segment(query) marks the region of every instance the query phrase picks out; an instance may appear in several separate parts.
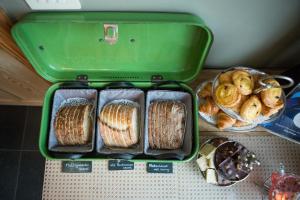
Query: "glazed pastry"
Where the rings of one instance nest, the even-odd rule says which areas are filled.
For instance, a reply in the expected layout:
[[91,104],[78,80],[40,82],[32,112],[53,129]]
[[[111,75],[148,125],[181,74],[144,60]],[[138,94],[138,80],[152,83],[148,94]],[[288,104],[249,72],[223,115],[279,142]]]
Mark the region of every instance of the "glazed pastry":
[[106,104],[102,109],[99,118],[99,131],[105,145],[109,147],[121,147],[126,148],[138,143],[139,136],[138,123],[138,108],[133,105],[125,103],[112,103],[110,104]]
[[[261,98],[263,103],[267,106],[271,108],[272,108],[276,107],[277,103],[279,100],[282,94],[282,89],[280,88],[272,88],[268,89],[261,91]],[[276,80],[272,79],[269,79],[264,82],[270,84],[271,84],[275,86],[280,86],[280,85]]]
[[276,106],[272,108],[268,107],[264,105],[262,105],[262,115],[266,117],[269,117],[276,113],[281,109],[282,109],[284,105],[282,101],[283,100],[279,100],[276,104]]
[[221,73],[218,79],[219,80],[219,84],[224,83],[232,83],[232,71],[229,71]]
[[210,97],[212,93],[212,83],[210,82],[208,82],[198,94],[199,96],[203,98]]
[[232,126],[237,127],[241,127],[249,125],[249,123],[248,122],[244,122],[239,120],[237,120],[235,124]]
[[247,100],[249,96],[243,95],[241,95],[241,98],[239,102],[233,107],[231,109],[237,113],[241,112],[240,111],[240,109],[243,103]]
[[92,122],[92,113],[93,105],[81,105],[79,106],[69,106],[63,107],[59,109],[54,120],[54,128],[57,141],[61,145],[83,145],[88,143],[91,139],[93,123]]
[[237,105],[241,99],[241,95],[238,90],[236,86],[232,84],[228,83],[224,83],[218,85],[215,91],[215,99],[217,103],[225,107],[233,107]]
[[150,104],[148,112],[148,138],[149,144],[151,149],[179,149],[182,147],[185,133],[186,115],[185,105],[183,103],[176,101],[155,101]]
[[218,114],[216,113],[220,110],[219,109],[211,97],[210,97],[206,98],[206,99],[205,103],[200,105],[199,110],[199,111],[204,113],[208,115],[213,115]]
[[262,108],[262,104],[257,96],[254,95],[252,96],[244,102],[240,110],[240,114],[242,118],[248,121],[251,121],[257,118],[261,112]]
[[217,127],[222,130],[233,126],[234,123],[235,125],[236,119],[231,118],[230,116],[225,113],[221,111],[221,113],[220,111],[217,115]]
[[233,72],[232,76],[232,80],[234,84],[238,89],[240,93],[244,95],[248,95],[252,93],[254,86],[254,80],[251,74],[250,75],[247,71],[241,70],[237,70]]

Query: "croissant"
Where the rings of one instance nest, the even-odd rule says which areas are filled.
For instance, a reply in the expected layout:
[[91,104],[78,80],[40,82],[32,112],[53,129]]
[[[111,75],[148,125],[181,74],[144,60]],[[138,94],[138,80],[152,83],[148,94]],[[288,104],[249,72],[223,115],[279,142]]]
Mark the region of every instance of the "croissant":
[[214,100],[210,97],[207,97],[205,103],[201,105],[200,104],[199,111],[204,113],[208,115],[214,115],[218,113],[219,109],[219,107],[215,104]]
[[[269,89],[263,90],[261,93],[261,98],[263,103],[267,106],[271,108],[272,108],[276,107],[277,103],[278,102],[280,98],[282,93],[282,89],[280,88],[271,88]],[[275,86],[280,86],[280,85],[276,80],[272,79],[269,79],[264,82],[270,84],[271,84]]]
[[222,130],[233,126],[234,123],[235,125],[236,119],[231,118],[230,116],[225,113],[221,111],[222,112],[218,112],[217,117],[217,127]]
[[249,125],[249,123],[248,122],[244,122],[239,120],[237,120],[233,126],[236,127],[241,127]]
[[243,70],[235,70],[232,75],[232,79],[234,84],[238,89],[240,93],[244,95],[248,95],[252,93],[254,86],[254,80],[252,76],[252,75],[247,72]]
[[236,86],[232,84],[228,83],[222,83],[217,86],[215,93],[216,102],[221,105],[225,107],[233,107],[238,104],[241,98],[241,95],[238,90]]
[[261,112],[263,116],[268,117],[269,117],[276,113],[281,109],[282,109],[284,105],[282,101],[283,100],[279,100],[276,105],[275,107],[271,108],[264,105],[262,105],[262,112]]
[[199,93],[198,95],[203,98],[210,97],[212,92],[212,83],[210,82],[208,83],[207,83]]

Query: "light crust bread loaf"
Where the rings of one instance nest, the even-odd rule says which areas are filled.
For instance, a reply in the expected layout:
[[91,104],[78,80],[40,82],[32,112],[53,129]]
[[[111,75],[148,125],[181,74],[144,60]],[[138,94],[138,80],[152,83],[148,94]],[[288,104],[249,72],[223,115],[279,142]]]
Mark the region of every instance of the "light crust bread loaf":
[[176,101],[155,101],[150,104],[148,112],[148,138],[151,149],[178,149],[182,147],[186,128],[186,113],[185,106],[183,103]]
[[138,143],[139,138],[138,121],[138,108],[135,106],[130,104],[116,103],[112,103],[104,106],[101,111],[99,118],[99,131],[105,145],[109,147],[119,147],[126,148]]
[[82,105],[78,106],[69,106],[63,107],[59,109],[54,120],[54,127],[55,133],[57,140],[60,145],[82,145],[87,144],[91,140],[93,124],[92,112],[93,106],[91,105]]

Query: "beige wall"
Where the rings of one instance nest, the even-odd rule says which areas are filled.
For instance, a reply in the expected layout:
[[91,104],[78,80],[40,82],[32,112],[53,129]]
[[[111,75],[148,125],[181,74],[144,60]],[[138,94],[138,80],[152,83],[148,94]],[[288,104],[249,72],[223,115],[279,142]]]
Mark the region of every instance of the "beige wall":
[[[81,10],[103,10],[116,11],[120,10],[133,11],[157,11],[180,12],[188,12],[202,17],[211,29],[214,34],[214,42],[206,63],[207,67],[224,67],[238,64],[253,65],[259,67],[267,67],[271,66],[284,67],[289,67],[300,63],[300,0],[105,0],[81,0],[83,9]],[[31,10],[23,0],[1,0],[0,4],[8,13],[13,19],[18,19]]]

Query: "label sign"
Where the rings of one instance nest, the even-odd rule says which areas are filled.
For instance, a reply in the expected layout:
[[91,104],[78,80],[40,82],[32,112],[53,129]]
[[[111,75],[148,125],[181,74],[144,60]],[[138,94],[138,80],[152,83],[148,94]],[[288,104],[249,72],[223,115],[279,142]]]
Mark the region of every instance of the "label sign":
[[92,161],[62,161],[62,172],[65,173],[91,173],[92,171]]
[[150,173],[173,173],[173,163],[168,163],[154,162],[151,162],[147,163],[147,172]]
[[108,163],[108,169],[111,170],[134,170],[134,163],[130,161],[124,160],[109,160]]

